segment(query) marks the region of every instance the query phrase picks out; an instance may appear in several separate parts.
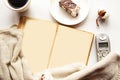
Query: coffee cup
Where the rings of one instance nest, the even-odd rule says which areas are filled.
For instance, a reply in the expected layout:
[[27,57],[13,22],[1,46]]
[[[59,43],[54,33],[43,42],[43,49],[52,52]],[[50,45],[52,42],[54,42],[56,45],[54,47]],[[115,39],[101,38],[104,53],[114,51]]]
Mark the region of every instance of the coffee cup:
[[6,5],[8,5],[6,6],[12,10],[16,11],[17,12],[22,12],[26,11],[29,7],[31,0],[4,0]]

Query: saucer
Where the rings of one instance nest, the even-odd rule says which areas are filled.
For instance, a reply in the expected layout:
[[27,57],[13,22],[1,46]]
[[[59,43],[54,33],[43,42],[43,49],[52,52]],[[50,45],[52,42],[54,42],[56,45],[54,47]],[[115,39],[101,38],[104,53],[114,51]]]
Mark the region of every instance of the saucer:
[[87,0],[71,0],[76,4],[80,7],[79,13],[78,11],[79,15],[77,17],[73,17],[62,8],[59,6],[59,1],[61,0],[51,0],[50,12],[53,18],[58,22],[65,25],[75,25],[81,22],[87,17],[89,10],[88,4]]

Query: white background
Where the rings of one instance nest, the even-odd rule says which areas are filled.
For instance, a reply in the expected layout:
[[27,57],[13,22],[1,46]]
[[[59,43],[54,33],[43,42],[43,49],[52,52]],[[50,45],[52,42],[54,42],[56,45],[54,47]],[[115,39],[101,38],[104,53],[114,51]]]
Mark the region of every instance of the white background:
[[[88,31],[94,33],[95,35],[101,33],[101,32],[104,33],[108,34],[110,38],[111,44],[111,51],[114,52],[119,51],[120,49],[120,0],[88,0],[90,9],[89,12],[88,17],[81,23],[75,26],[73,26],[77,29]],[[31,6],[30,4],[29,10],[23,13],[19,13],[12,11],[6,7],[5,3],[4,5],[4,0],[0,0],[0,29],[10,28],[9,27],[14,24],[18,24],[19,19],[20,15],[25,15],[31,17],[47,20],[51,21],[55,21],[50,14],[49,10],[50,6],[50,0],[32,0],[31,2]],[[109,17],[106,23],[102,24],[100,28],[96,27],[96,23],[95,21],[97,17],[97,11],[101,9],[105,9],[108,12],[109,16]],[[95,42],[94,40],[90,55],[89,60],[89,61],[88,65],[91,66],[95,64],[96,62],[96,55]]]

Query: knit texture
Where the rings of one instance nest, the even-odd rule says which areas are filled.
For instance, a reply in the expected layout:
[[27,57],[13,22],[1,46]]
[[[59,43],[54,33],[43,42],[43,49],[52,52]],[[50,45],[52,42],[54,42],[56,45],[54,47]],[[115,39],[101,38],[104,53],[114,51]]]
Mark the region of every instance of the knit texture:
[[21,51],[22,36],[23,36],[22,30],[16,28],[18,27],[15,25],[13,26],[12,27],[12,28],[5,30],[1,30],[0,33],[0,80],[33,80],[32,75],[32,73],[30,71],[26,61]]
[[82,64],[78,63],[79,64],[72,64],[60,67],[61,68],[56,68],[48,69],[44,72],[42,74],[38,75],[38,79],[43,80],[120,80],[120,54],[116,53],[110,53],[108,56],[101,61],[95,64],[94,66],[90,67],[86,67]]
[[25,60],[23,53],[22,55],[21,46],[22,42],[23,34],[22,30],[19,29],[18,30],[16,25],[15,24],[12,28],[5,30],[1,30],[0,33],[0,80],[120,80],[120,53],[111,53],[105,58],[91,67],[87,67],[84,65],[80,63],[76,63],[64,66],[57,68],[48,69],[42,72],[33,75],[27,63],[26,58]]

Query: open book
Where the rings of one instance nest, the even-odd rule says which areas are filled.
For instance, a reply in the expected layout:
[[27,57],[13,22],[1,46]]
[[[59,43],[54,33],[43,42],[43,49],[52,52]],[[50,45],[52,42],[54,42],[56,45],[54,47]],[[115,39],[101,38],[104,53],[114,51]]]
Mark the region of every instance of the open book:
[[77,62],[81,62],[85,64],[87,64],[89,55],[91,48],[93,40],[94,34],[92,33],[80,30],[78,30],[65,26],[60,25],[53,22],[42,20],[25,17],[21,17],[20,20],[18,27],[23,29],[24,34],[23,39],[22,47],[22,51],[25,56],[28,60],[29,65],[33,72],[38,72],[44,69],[49,68],[57,67]]

